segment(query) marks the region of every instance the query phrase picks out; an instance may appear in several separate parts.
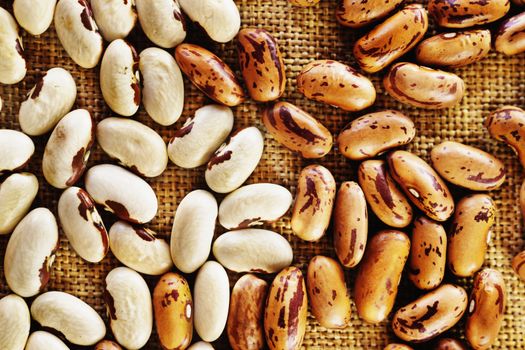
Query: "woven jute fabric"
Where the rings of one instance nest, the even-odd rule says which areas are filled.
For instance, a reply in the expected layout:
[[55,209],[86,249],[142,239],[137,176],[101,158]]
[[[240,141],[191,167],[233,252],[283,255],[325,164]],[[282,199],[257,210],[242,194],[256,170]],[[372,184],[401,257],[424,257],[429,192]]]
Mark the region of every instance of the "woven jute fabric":
[[[467,91],[461,103],[449,110],[427,111],[396,103],[384,90],[381,83],[382,73],[371,76],[378,93],[377,102],[369,111],[391,108],[400,110],[414,120],[417,127],[417,136],[407,149],[428,160],[431,148],[444,140],[454,140],[478,147],[495,155],[505,163],[509,175],[501,189],[491,192],[498,208],[496,223],[484,266],[497,269],[503,273],[508,291],[508,306],[501,331],[494,349],[525,349],[525,283],[519,281],[510,268],[511,258],[525,247],[521,217],[518,205],[518,193],[524,174],[513,152],[505,145],[491,139],[483,125],[484,120],[490,112],[506,104],[525,108],[525,55],[508,57],[492,52],[486,60],[455,71],[466,81]],[[353,42],[366,31],[345,29],[335,21],[336,0],[323,0],[313,8],[292,7],[286,0],[237,0],[244,27],[263,27],[275,36],[283,53],[288,81],[284,99],[306,110],[328,127],[335,136],[350,121],[366,112],[350,113],[305,99],[296,89],[295,78],[305,64],[315,59],[336,59],[356,67],[352,54]],[[0,127],[19,130],[18,111],[21,102],[43,72],[58,65],[73,73],[78,90],[75,108],[87,108],[98,121],[114,115],[104,102],[99,86],[99,68],[88,70],[78,67],[67,55],[57,38],[53,27],[40,37],[22,34],[29,71],[23,82],[11,86],[0,85],[0,95],[5,102],[0,117]],[[60,290],[77,296],[90,304],[107,320],[102,296],[104,277],[120,263],[110,254],[99,264],[87,263],[77,256],[62,233],[47,290]],[[265,105],[249,101],[234,109],[236,128],[254,125],[265,133],[265,151],[261,161],[247,183],[271,182],[287,186],[294,194],[299,173],[304,166],[313,163],[282,147],[267,133],[261,122],[261,113]],[[343,330],[328,330],[320,326],[310,314],[303,346],[309,349],[381,349],[394,338],[388,320],[376,326],[360,321],[353,305],[351,324]],[[168,239],[177,205],[186,194],[195,189],[206,188],[203,168],[184,170],[170,163],[166,171],[159,177],[148,181],[156,191],[159,201],[158,216],[147,226]],[[264,226],[282,234],[291,241],[294,251],[294,264],[304,270],[310,258],[318,254],[334,256],[331,231],[317,243],[305,243],[291,235],[289,213],[280,221]],[[155,129],[166,142],[196,109],[211,102],[185,79],[185,106],[183,116],[174,126],[162,127],[152,122],[142,107],[134,118]],[[33,207],[46,206],[55,213],[60,192],[48,185],[43,178],[41,168],[43,150],[49,135],[33,138],[37,151],[26,169],[39,176],[40,189]],[[325,157],[317,161],[331,170],[338,184],[346,180],[355,180],[358,163],[347,161],[335,148]],[[205,45],[223,59],[239,74],[235,40],[225,45],[212,44],[203,40],[202,36],[190,34],[188,39]],[[420,293],[403,276],[396,308],[415,299]],[[0,296],[10,293],[3,275],[3,258],[9,236],[0,236]],[[139,51],[152,45],[137,28],[128,39]],[[112,161],[95,145],[87,166]],[[471,290],[472,279],[457,279],[447,273],[446,281],[461,284]],[[145,349],[161,349],[155,332]],[[224,334],[214,345],[219,349],[230,348]],[[448,334],[463,337],[464,324],[460,323]],[[356,271],[348,269],[346,276],[349,287],[353,287]],[[384,227],[372,217],[370,225],[371,234]],[[111,215],[103,215],[108,230],[114,219]],[[157,278],[145,276],[146,280],[152,289]],[[0,4],[11,12],[11,2],[1,0]],[[241,275],[229,273],[232,286]],[[468,193],[454,188],[456,199]],[[429,345],[421,345],[420,349],[429,349]],[[191,285],[195,276],[188,277]],[[217,235],[224,231],[217,227]],[[409,53],[407,60],[414,59]],[[39,327],[33,323],[33,330]]]

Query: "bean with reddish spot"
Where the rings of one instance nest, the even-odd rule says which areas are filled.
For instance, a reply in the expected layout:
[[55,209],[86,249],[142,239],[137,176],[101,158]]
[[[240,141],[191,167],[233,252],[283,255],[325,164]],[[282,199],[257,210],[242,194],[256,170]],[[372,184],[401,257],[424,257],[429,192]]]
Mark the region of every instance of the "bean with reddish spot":
[[525,166],[525,111],[519,107],[509,106],[504,106],[490,114],[485,120],[484,124],[490,134],[494,139],[506,143],[517,155],[522,166]]

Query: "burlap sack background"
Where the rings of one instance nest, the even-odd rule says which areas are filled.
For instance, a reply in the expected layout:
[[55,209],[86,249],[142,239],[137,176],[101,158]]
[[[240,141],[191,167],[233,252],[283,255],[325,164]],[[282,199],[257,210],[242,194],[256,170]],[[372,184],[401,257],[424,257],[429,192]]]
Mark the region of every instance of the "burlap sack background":
[[[428,160],[428,154],[433,146],[445,140],[455,140],[479,147],[498,156],[506,165],[508,172],[507,180],[502,188],[491,193],[497,204],[499,211],[485,266],[499,269],[504,274],[508,291],[507,313],[495,349],[525,349],[525,283],[519,281],[510,268],[510,259],[525,247],[518,204],[518,191],[524,174],[515,156],[508,147],[491,139],[482,124],[489,112],[508,103],[525,108],[525,55],[508,57],[492,52],[488,58],[478,63],[456,71],[467,83],[467,92],[461,103],[451,110],[427,111],[399,104],[386,94],[381,83],[382,72],[372,77],[379,96],[371,111],[387,108],[396,108],[412,117],[417,126],[417,136],[408,149]],[[267,29],[278,39],[285,60],[288,80],[287,89],[283,99],[296,104],[323,122],[335,136],[349,121],[366,112],[350,113],[304,99],[295,89],[295,77],[304,65],[314,59],[336,59],[356,66],[351,53],[354,40],[365,32],[342,28],[335,20],[336,0],[323,0],[313,8],[293,8],[286,0],[235,0],[241,12],[243,26],[254,26]],[[23,40],[29,70],[24,81],[16,85],[0,85],[0,95],[5,102],[0,117],[0,128],[20,129],[17,118],[19,104],[44,71],[59,65],[71,71],[79,88],[75,108],[86,108],[99,120],[114,115],[104,103],[99,87],[99,67],[91,70],[81,69],[69,58],[57,39],[55,31],[53,27],[40,37],[33,37],[24,33]],[[62,233],[48,289],[69,292],[88,302],[107,320],[102,296],[104,278],[111,269],[120,263],[110,254],[99,264],[88,264],[77,256]],[[310,349],[382,349],[393,337],[387,321],[379,325],[370,325],[358,320],[354,305],[351,325],[343,330],[328,330],[321,327],[310,314],[304,346]],[[162,236],[169,237],[175,209],[185,194],[194,189],[206,188],[202,169],[182,170],[171,163],[161,177],[149,181],[158,195],[159,209],[156,219],[147,226]],[[311,163],[282,147],[266,133],[264,157],[247,183],[272,182],[284,185],[295,193],[296,180],[301,168]],[[306,243],[292,237],[288,215],[277,223],[266,226],[286,236],[294,247],[294,264],[304,269],[310,258],[317,254],[334,255],[330,231],[319,243]],[[142,107],[135,118],[157,130],[166,141],[196,109],[211,102],[185,80],[186,98],[184,114],[174,127],[161,127],[153,123]],[[55,213],[60,192],[45,183],[41,171],[41,157],[48,135],[34,138],[37,150],[27,169],[39,176],[41,188],[33,207],[46,206]],[[347,160],[334,148],[320,163],[332,170],[337,181],[354,180],[357,164]],[[234,109],[236,128],[254,124],[264,131],[260,116],[265,105],[249,101]],[[188,40],[203,44],[214,51],[238,72],[235,40],[225,45],[210,44],[194,33]],[[396,307],[415,299],[419,293],[403,278]],[[129,38],[139,51],[152,45],[137,28]],[[89,165],[111,161],[96,145],[89,160]],[[0,267],[0,296],[10,293]],[[154,333],[145,349],[161,349]],[[0,236],[0,256],[3,257],[9,236]],[[458,280],[447,274],[447,281],[455,281],[470,288],[471,279]],[[215,344],[218,349],[229,349],[225,335]],[[382,227],[372,217],[370,230],[372,234]],[[347,282],[353,286],[355,271],[347,271]],[[108,230],[114,220],[110,215],[104,215]],[[451,333],[461,336],[463,332],[461,323]],[[11,9],[11,2],[0,0],[1,7]],[[232,286],[240,275],[229,274]],[[152,288],[157,278],[145,277]],[[455,196],[460,197],[466,193],[454,188]],[[429,345],[422,345],[420,349],[429,349]],[[194,276],[187,276],[192,284]],[[222,232],[218,226],[217,235]]]

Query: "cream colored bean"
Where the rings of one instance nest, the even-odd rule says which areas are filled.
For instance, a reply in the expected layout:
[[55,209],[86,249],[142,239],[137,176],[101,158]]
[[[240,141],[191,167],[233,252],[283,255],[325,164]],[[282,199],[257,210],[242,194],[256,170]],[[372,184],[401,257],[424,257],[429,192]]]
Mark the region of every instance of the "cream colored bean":
[[38,192],[39,186],[38,181],[36,176],[30,173],[16,173],[7,177],[0,185],[0,235],[9,234],[26,214],[30,208]]
[[14,294],[8,294],[0,299],[0,324],[3,324],[0,328],[0,347],[4,350],[21,350],[23,349],[29,334],[31,320],[28,307],[24,299]]
[[186,29],[185,20],[180,8],[179,0],[158,0],[154,1],[146,0],[135,0],[139,20],[142,28],[147,37],[154,43],[159,46],[165,48],[172,48],[184,41],[186,34]]
[[195,343],[188,348],[188,350],[214,350],[213,346],[207,342],[201,341],[196,343]]
[[0,8],[0,28],[2,28],[2,32],[0,34],[0,83],[5,84],[15,84],[21,81],[25,77],[27,70],[26,62],[24,56],[24,51],[21,37],[19,35],[19,31],[18,26],[15,20],[9,12],[3,8]]
[[35,147],[33,141],[28,136],[21,132],[9,129],[0,129],[0,174],[6,171],[16,171],[25,166],[29,161],[34,153]]
[[133,1],[124,0],[91,0],[91,4],[94,18],[105,40],[109,42],[127,37],[134,27],[137,20],[137,16]]
[[51,24],[57,0],[44,0],[35,2],[30,0],[15,0],[13,3],[13,12],[18,24],[22,27],[29,33],[33,35],[39,35],[45,32]]
[[69,348],[57,337],[50,333],[43,331],[36,331],[31,334],[27,342],[24,350],[69,350]]

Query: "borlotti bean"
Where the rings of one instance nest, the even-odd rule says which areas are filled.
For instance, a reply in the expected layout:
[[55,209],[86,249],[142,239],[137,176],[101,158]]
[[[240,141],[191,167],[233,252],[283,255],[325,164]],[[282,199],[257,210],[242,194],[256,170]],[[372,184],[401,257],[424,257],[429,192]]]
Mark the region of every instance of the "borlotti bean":
[[122,39],[117,39],[110,43],[103,56],[100,68],[100,86],[103,97],[106,103],[114,112],[123,116],[131,116],[137,112],[141,101],[140,76],[138,69],[139,67],[139,58],[133,46]]
[[428,290],[434,289],[440,285],[443,279],[446,267],[447,235],[442,225],[434,221],[423,216],[420,216],[414,221],[411,239],[411,248],[409,260],[408,277],[413,284],[419,289]]
[[28,136],[21,132],[9,129],[0,129],[0,174],[6,171],[16,171],[24,167],[29,161],[34,153],[35,147],[33,141]]
[[504,278],[502,274],[496,270],[487,268],[480,271],[476,276],[473,289],[471,293],[466,324],[466,337],[473,349],[478,350],[488,349],[493,345],[496,340],[503,321],[505,311],[507,295]]
[[395,313],[392,323],[392,327],[396,336],[405,341],[414,342],[425,342],[441,334],[452,327],[461,319],[467,308],[468,298],[467,294],[463,288],[450,284],[443,284],[442,286],[424,295],[413,302],[401,308]]
[[201,341],[191,345],[188,349],[189,350],[214,350],[213,346],[209,343],[207,342]]
[[57,1],[55,0],[48,0],[35,2],[28,0],[15,0],[13,3],[13,12],[17,22],[23,28],[29,33],[33,35],[39,35],[45,32],[51,24]]
[[501,24],[498,31],[495,36],[495,50],[506,55],[514,55],[525,52],[525,12],[523,12],[506,20]]
[[525,0],[513,0],[511,1],[517,5],[525,6]]
[[146,283],[140,274],[126,267],[117,267],[109,272],[105,279],[105,284],[104,297],[111,329],[114,336],[118,343],[127,349],[139,349],[143,347],[150,337],[153,325],[153,316],[152,301],[149,289]]
[[34,87],[28,92],[26,100],[21,103],[18,116],[21,129],[25,133],[32,136],[37,136],[42,135],[52,130],[55,126],[71,109],[75,102],[77,91],[75,81],[69,72],[63,68],[57,67],[49,70],[42,76]]
[[293,258],[293,252],[291,247],[287,240],[279,234],[272,231],[260,229],[241,229],[227,232],[219,236],[213,244],[213,254],[218,261],[226,268],[232,271],[239,272],[275,273],[291,265]]
[[233,133],[228,142],[219,148],[214,154],[207,164],[205,175],[206,184],[215,192],[220,193],[228,193],[240,187],[248,178],[256,168],[262,156],[264,145],[264,138],[260,131],[256,127],[252,126],[241,129]]
[[42,163],[43,174],[48,183],[56,188],[62,189],[74,185],[82,175],[84,173],[94,140],[95,136],[95,123],[88,111],[84,109],[78,109],[69,113],[60,120],[54,129],[49,138],[45,148]]
[[2,326],[0,329],[0,348],[7,350],[23,350],[29,334],[31,320],[28,307],[24,299],[14,294],[10,294],[0,298],[0,323]]
[[193,330],[193,301],[189,285],[185,278],[177,273],[169,272],[162,276],[155,287],[153,294],[153,305],[157,332],[161,344],[164,349],[184,349],[188,347],[191,342]]
[[286,75],[284,63],[278,44],[272,35],[267,31],[263,29],[253,28],[245,28],[240,31],[238,35],[238,41],[239,63],[246,85],[249,94],[255,101],[266,102],[274,100],[280,97],[284,92],[286,85]]
[[522,251],[513,258],[512,263],[512,267],[515,272],[522,281],[525,281],[525,251]]
[[420,4],[410,4],[376,27],[371,31],[356,42],[353,50],[354,56],[362,69],[369,73],[375,73],[385,68],[391,63],[408,52],[422,39],[428,28],[428,17],[426,9]]
[[370,106],[375,102],[376,96],[376,91],[371,81],[356,70],[342,63],[331,60],[317,60],[306,65],[299,74],[297,78],[297,89],[308,98],[316,101],[323,102],[347,111],[359,111]]
[[304,168],[299,175],[295,203],[292,211],[291,226],[293,233],[301,239],[312,242],[317,241],[323,237],[329,224],[335,199],[336,187],[335,179],[328,169],[315,163]]
[[29,210],[33,201],[38,193],[39,186],[38,181],[36,176],[30,173],[16,173],[7,177],[0,185],[0,235],[9,234],[26,214]]
[[167,272],[174,266],[171,257],[169,244],[161,238],[157,238],[155,232],[146,228],[136,225],[132,225],[123,221],[118,221],[110,227],[109,236],[109,241],[111,250],[117,259],[125,265],[141,273],[151,275],[160,275]]
[[3,8],[0,8],[0,26],[3,30],[0,34],[0,83],[5,84],[15,84],[21,81],[25,76],[27,71],[26,62],[24,56],[24,51],[21,37],[19,35],[19,29],[15,20],[11,14]]
[[387,156],[389,171],[392,177],[404,191],[408,198],[421,210],[428,216],[437,221],[445,221],[451,216],[454,211],[454,201],[448,188],[444,182],[428,163],[419,157],[407,151],[394,151]]
[[396,9],[397,6],[401,4],[404,0],[391,0],[387,2],[383,0],[369,0],[365,2],[354,0],[344,0],[340,1],[336,11],[336,17],[339,23],[346,27],[355,28],[360,28],[385,17]]
[[263,349],[265,345],[264,334],[264,310],[268,287],[267,282],[251,274],[246,274],[237,281],[232,291],[227,324],[227,333],[230,344],[233,350],[256,350]]
[[238,8],[233,0],[178,0],[184,12],[190,19],[201,27],[211,39],[217,42],[224,43],[231,41],[237,34],[240,28],[241,20]]
[[71,343],[76,345],[87,346],[93,345],[102,339],[106,333],[106,328],[104,322],[97,312],[89,305],[80,299],[67,293],[56,291],[52,291],[39,295],[33,302],[31,306],[31,315],[34,320],[47,329],[52,329],[59,332]]
[[491,239],[491,230],[494,223],[497,210],[494,202],[491,197],[485,194],[474,194],[462,198],[457,204],[456,210],[448,237],[447,258],[447,262],[450,269],[454,275],[464,277],[471,276],[481,268],[483,264],[487,247]]
[[160,125],[167,126],[174,124],[180,118],[184,105],[184,84],[181,71],[172,55],[162,49],[151,47],[142,51],[139,56],[139,67],[142,77],[143,83],[142,96],[143,104],[149,116]]
[[67,53],[74,62],[83,68],[89,69],[95,67],[98,63],[102,54],[103,48],[103,40],[93,16],[92,10],[89,2],[85,0],[61,0],[57,3],[54,15],[54,26],[58,37],[62,45]]
[[460,77],[452,73],[433,69],[406,62],[401,62],[392,66],[389,71],[384,77],[383,82],[385,89],[392,97],[400,102],[424,109],[442,109],[449,108],[460,102],[463,97],[465,90],[465,83]]
[[456,185],[475,191],[484,191],[499,188],[505,180],[506,173],[504,164],[494,156],[477,148],[456,142],[446,141],[434,147],[431,152],[431,158],[434,169],[446,180]]
[[491,113],[485,120],[484,124],[492,137],[497,140],[505,143],[513,149],[518,156],[521,165],[525,167],[525,111],[520,108],[511,106],[505,106]]
[[443,338],[439,340],[438,340],[433,349],[434,350],[467,350],[466,346],[460,341],[456,339],[450,338]]
[[212,261],[207,261],[199,270],[196,277],[194,287],[194,326],[197,333],[204,341],[210,342],[219,338],[225,328],[228,316],[228,311],[230,299],[229,282],[227,273],[219,263]]
[[438,66],[452,68],[462,67],[479,61],[487,56],[491,48],[491,35],[489,30],[470,30],[472,31],[442,33],[431,37],[421,42],[416,49],[416,58],[419,63],[429,66]]
[[122,348],[116,343],[112,341],[108,340],[103,340],[96,345],[94,350],[122,350]]
[[264,183],[258,183],[244,186],[228,194],[222,201],[219,207],[219,221],[221,225],[227,229],[231,229],[246,228],[252,226],[260,225],[266,222],[272,222],[276,221],[284,215],[290,207],[293,199],[291,193],[284,187],[276,184]]
[[356,182],[348,181],[342,183],[337,193],[333,217],[333,238],[335,251],[339,260],[344,267],[351,268],[356,266],[361,260],[363,256],[368,236],[368,216],[366,200],[362,189]]
[[7,284],[12,291],[23,297],[30,297],[35,295],[42,291],[48,283],[50,276],[50,270],[55,257],[54,254],[58,246],[58,229],[55,217],[47,208],[36,208],[29,212],[18,224],[12,234],[8,242],[4,258],[4,273]]
[[32,333],[29,337],[24,350],[69,350],[69,347],[64,344],[59,338],[52,334],[44,331],[37,331]]
[[176,131],[168,144],[168,155],[171,161],[178,166],[184,168],[194,168],[206,164],[216,151],[227,138],[233,128],[234,118],[233,114],[230,108],[226,106],[212,104],[197,109],[194,116],[187,119],[182,127]]
[[374,157],[390,149],[403,146],[411,142],[415,136],[416,132],[414,122],[408,117],[399,111],[393,110],[386,110],[367,114],[355,119],[344,128],[340,133],[337,140],[339,150],[343,156],[353,160],[361,160]]
[[58,204],[58,215],[62,229],[72,247],[79,256],[87,261],[95,263],[100,261],[107,255],[109,248],[109,237],[106,229],[93,200],[85,190],[77,187],[70,187],[61,194]]
[[410,240],[407,235],[399,231],[389,230],[377,232],[370,240],[365,251],[365,254],[359,268],[355,283],[354,292],[356,307],[360,318],[369,323],[375,324],[385,320],[393,307],[396,296],[398,291],[398,287],[403,269],[408,257],[410,248]]
[[140,24],[147,37],[155,44],[164,48],[172,48],[184,41],[186,34],[186,25],[184,16],[181,11],[179,1],[175,0],[159,0],[155,1],[143,0],[135,0],[136,7]]
[[216,199],[211,193],[203,190],[196,190],[187,194],[182,200],[176,210],[171,233],[170,247],[172,260],[177,268],[184,273],[192,273],[198,269],[207,259],[209,255],[214,234],[218,210]]
[[307,313],[308,303],[305,282],[301,270],[293,266],[283,270],[277,274],[270,287],[265,307],[264,322],[265,337],[270,350],[286,349],[295,350],[300,349],[306,331]]
[[386,350],[413,350],[413,348],[407,345],[395,343],[391,343],[393,344],[389,344],[383,349]]
[[444,0],[430,0],[428,3],[428,9],[430,13],[434,18],[439,26],[451,28],[463,28],[490,23],[499,19],[505,15],[510,9],[510,0],[485,0],[481,1],[461,0],[455,0],[451,3]]
[[168,161],[168,157],[165,144],[162,138],[157,132],[145,125],[137,121],[127,118],[108,117],[99,122],[96,128],[96,133],[97,141],[101,148],[111,157],[118,160],[123,165],[142,176],[149,177],[156,177],[163,173],[167,166]]
[[402,228],[408,226],[412,220],[413,216],[413,210],[409,201],[387,171],[387,166],[385,161],[381,160],[366,160],[359,165],[358,172],[358,181],[364,193],[366,199],[371,209],[380,220],[391,227]]
[[316,5],[321,0],[289,0],[290,3],[295,6],[306,7],[308,7]]
[[347,327],[350,321],[351,308],[350,297],[346,284],[343,270],[340,264],[335,260],[325,256],[317,255],[310,260],[307,273],[307,291],[312,313],[318,322],[325,328],[343,328]]
[[110,42],[117,39],[123,39],[128,36],[128,35],[135,26],[137,19],[137,14],[135,10],[135,7],[132,1],[112,0],[91,0],[91,5],[94,18],[102,35],[106,41]]
[[[177,46],[175,53],[175,58],[180,68],[194,85],[211,99],[221,104],[229,106],[236,106],[243,102],[245,98],[245,94],[234,73],[231,68],[224,63],[221,59],[211,52],[199,46],[186,43]],[[193,2],[200,2],[197,0],[190,0]]]
[[121,219],[134,223],[142,224],[151,221],[157,213],[158,205],[158,201],[155,193],[149,184],[136,175],[118,166],[109,164],[100,164],[91,168],[86,172],[85,181],[86,189],[95,202],[103,206],[105,210],[112,212]]
[[333,139],[330,131],[321,123],[305,111],[288,102],[277,102],[274,106],[264,110],[262,119],[265,126],[268,131],[277,141],[293,151],[298,152],[305,158],[321,158],[327,154],[332,149]]

